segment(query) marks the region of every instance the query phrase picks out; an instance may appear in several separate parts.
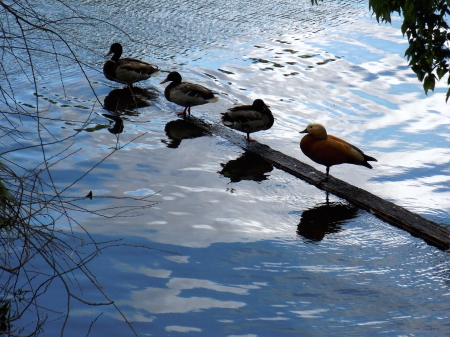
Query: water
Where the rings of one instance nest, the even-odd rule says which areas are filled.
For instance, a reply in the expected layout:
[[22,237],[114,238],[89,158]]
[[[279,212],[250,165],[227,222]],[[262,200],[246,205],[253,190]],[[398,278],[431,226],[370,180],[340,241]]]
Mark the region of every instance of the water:
[[[103,114],[112,114],[101,107],[79,71],[67,65],[63,92],[57,72],[51,71],[39,83],[39,92],[46,107],[45,117],[65,120],[48,120],[45,125],[58,137],[72,135],[90,115],[90,124],[76,136],[47,150],[55,155],[71,142],[72,156],[52,167],[52,177],[60,189],[83,177],[64,194],[82,197],[92,190],[94,199],[82,201],[86,209],[112,208],[104,213],[114,214],[114,207],[134,202],[99,198],[103,196],[149,197],[157,203],[152,208],[134,211],[130,216],[111,219],[80,213],[76,219],[99,241],[121,238],[130,246],[110,247],[88,264],[104,290],[113,299],[141,336],[199,335],[204,336],[379,336],[445,336],[449,330],[449,255],[335,197],[325,193],[264,162],[249,167],[249,156],[226,140],[189,129],[173,114],[179,108],[163,99],[161,81],[166,74],[143,83],[139,108],[124,106],[124,131],[118,135]],[[277,117],[273,129],[255,134],[253,138],[323,170],[300,153],[298,133],[312,120],[325,124],[330,133],[342,136],[379,160],[373,170],[346,165],[331,168],[331,174],[446,226],[450,225],[449,153],[449,115],[445,100],[446,86],[441,84],[427,97],[402,56],[407,45],[399,30],[399,19],[392,26],[379,25],[368,15],[366,3],[327,2],[311,9],[310,2],[177,2],[109,2],[84,1],[78,6],[81,12],[97,12],[132,34],[130,41],[107,26],[85,37],[93,53],[80,50],[81,56],[92,66],[87,71],[100,102],[106,105],[127,94],[99,72],[110,43],[119,39],[126,46],[123,53],[155,62],[165,71],[177,70],[188,80],[196,81],[220,93],[220,100],[212,105],[191,108],[194,115],[216,122],[221,112],[234,103],[248,103],[257,98],[263,98]],[[94,318],[89,336],[125,336],[133,333],[112,306],[91,307],[74,301],[64,336],[86,335]],[[42,299],[47,306],[65,310],[64,289],[55,282]],[[21,151],[10,154],[10,159],[31,165],[39,160],[38,149],[31,154]],[[84,297],[94,301],[102,298],[83,275],[78,276]],[[34,104],[33,88],[20,78],[20,100]],[[62,324],[60,320],[43,325],[44,335],[57,335]],[[82,175],[118,147],[123,146],[87,175]],[[24,125],[32,132],[34,124]],[[44,132],[44,139],[53,138]],[[39,61],[50,68],[46,60]]]

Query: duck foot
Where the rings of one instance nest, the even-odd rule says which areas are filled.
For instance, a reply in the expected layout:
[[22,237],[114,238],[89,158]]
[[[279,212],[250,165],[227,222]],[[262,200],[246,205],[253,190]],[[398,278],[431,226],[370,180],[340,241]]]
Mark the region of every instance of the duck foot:
[[249,133],[247,133],[247,137],[245,138],[247,138],[247,142],[257,142],[257,141],[251,138],[250,137]]
[[326,170],[326,177],[322,180],[319,182],[319,184],[326,183],[330,182],[329,181],[329,167],[327,167]]
[[190,115],[190,107],[185,107],[183,111],[181,112],[176,112],[176,115],[181,116],[179,115],[183,115],[186,116],[186,112],[188,112],[189,113],[189,117]]
[[325,178],[319,181],[317,185],[323,184],[324,183],[328,183],[329,181],[328,177]]

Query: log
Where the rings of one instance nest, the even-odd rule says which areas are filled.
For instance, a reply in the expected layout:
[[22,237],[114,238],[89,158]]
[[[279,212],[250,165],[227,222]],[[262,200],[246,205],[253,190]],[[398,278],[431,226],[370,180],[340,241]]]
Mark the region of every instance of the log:
[[450,230],[436,223],[391,202],[385,200],[364,190],[345,182],[330,175],[328,181],[325,181],[326,175],[313,167],[283,153],[273,149],[266,145],[256,142],[247,142],[246,137],[218,123],[212,123],[196,117],[186,117],[186,121],[200,127],[210,134],[222,137],[245,150],[256,154],[268,161],[274,166],[299,178],[315,186],[320,189],[331,193],[345,200],[358,207],[368,211],[382,220],[408,232],[414,236],[421,238],[426,242],[444,251],[450,251]]

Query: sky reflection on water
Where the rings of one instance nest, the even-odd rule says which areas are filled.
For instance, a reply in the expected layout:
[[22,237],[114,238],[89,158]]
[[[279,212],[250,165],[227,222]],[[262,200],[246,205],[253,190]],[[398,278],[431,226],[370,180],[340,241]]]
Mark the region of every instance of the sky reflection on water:
[[[85,205],[94,209],[106,204],[98,195],[131,196],[153,195],[158,204],[138,217],[107,220],[81,215],[84,227],[99,238],[122,237],[132,244],[149,246],[175,254],[132,248],[110,249],[92,262],[101,285],[120,304],[141,335],[268,336],[296,335],[306,336],[445,335],[449,330],[449,256],[361,210],[356,211],[340,199],[330,196],[329,205],[339,205],[351,211],[345,217],[331,219],[318,234],[304,233],[298,228],[311,210],[322,210],[327,200],[325,193],[267,164],[260,164],[261,171],[227,166],[247,156],[242,150],[222,139],[185,128],[185,123],[173,114],[179,108],[165,100],[157,78],[143,83],[144,93],[137,111],[132,103],[121,106],[124,129],[119,136],[119,146],[136,139],[109,158],[67,192],[82,197],[91,189],[95,197]],[[269,104],[277,119],[272,129],[254,134],[255,139],[323,170],[300,153],[298,132],[312,120],[325,124],[330,133],[342,136],[378,159],[373,170],[346,165],[333,167],[330,174],[444,224],[450,225],[449,131],[450,117],[442,83],[427,97],[402,56],[406,45],[397,27],[380,26],[362,14],[367,10],[365,2],[352,7],[342,21],[330,23],[329,13],[341,4],[335,1],[313,28],[310,19],[297,23],[296,13],[309,10],[309,0],[289,12],[271,2],[257,3],[276,12],[260,28],[246,12],[251,11],[258,19],[263,15],[243,1],[219,2],[215,8],[205,8],[199,2],[185,10],[206,11],[204,23],[211,35],[200,37],[195,30],[201,22],[161,2],[146,3],[156,10],[154,21],[139,11],[130,13],[137,19],[119,23],[133,31],[137,28],[137,41],[147,41],[149,29],[155,34],[154,46],[128,42],[125,54],[137,57],[145,56],[166,71],[176,69],[186,78],[221,92],[219,103],[193,108],[193,114],[214,121],[233,103],[248,103],[259,97]],[[73,147],[83,150],[55,166],[53,172],[58,185],[64,186],[107,155],[117,144],[116,135],[110,133],[102,109],[75,70],[67,76],[68,101],[56,79],[42,84],[43,99],[50,105],[46,116],[67,119],[67,124],[49,121],[52,130],[63,136],[70,134],[90,112],[95,117],[89,129],[76,136]],[[68,337],[86,331],[96,313],[105,312],[93,326],[92,336],[130,334],[115,311],[105,308],[82,309],[78,309],[69,322]],[[102,103],[122,90],[92,70],[93,85]],[[24,101],[32,97],[33,88],[23,91]],[[115,207],[124,202],[111,200],[106,206]],[[115,1],[112,10],[119,10],[124,4]],[[222,40],[227,32],[236,39]],[[34,162],[32,157],[13,159]],[[103,58],[93,62],[100,69]],[[239,4],[244,12],[235,16]]]

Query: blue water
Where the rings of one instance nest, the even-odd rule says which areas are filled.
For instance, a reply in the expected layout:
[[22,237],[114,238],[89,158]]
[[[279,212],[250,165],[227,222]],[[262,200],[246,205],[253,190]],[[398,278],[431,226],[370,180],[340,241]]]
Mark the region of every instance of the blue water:
[[[94,12],[132,34],[132,41],[106,25],[84,37],[92,51],[79,50],[80,55],[92,68],[86,69],[100,104],[75,65],[64,65],[64,90],[57,71],[47,71],[39,84],[40,101],[46,109],[41,116],[48,118],[43,138],[75,136],[48,149],[54,183],[68,197],[83,197],[92,190],[93,200],[83,199],[76,204],[103,216],[73,210],[73,218],[99,242],[121,239],[87,264],[104,292],[113,300],[140,336],[446,336],[449,330],[449,255],[343,201],[316,188],[264,162],[246,159],[242,150],[223,139],[187,128],[174,113],[180,108],[164,99],[162,82],[167,71],[178,70],[185,79],[198,82],[220,93],[218,103],[192,108],[193,115],[215,122],[229,106],[262,97],[277,117],[273,129],[252,135],[257,140],[323,170],[300,153],[298,132],[312,121],[322,122],[331,133],[343,137],[378,159],[373,170],[347,165],[331,168],[331,174],[446,226],[450,225],[449,157],[449,114],[445,99],[445,82],[427,97],[403,56],[407,41],[400,34],[398,18],[392,26],[376,24],[364,2],[329,1],[312,8],[309,0],[295,1],[133,2],[81,2],[78,10],[88,13]],[[121,87],[103,77],[100,70],[110,43],[119,40],[125,45],[125,55],[143,58],[161,66],[163,74],[140,84],[143,100],[139,108],[128,107],[122,114],[125,129],[119,135],[111,132],[113,124],[106,119],[105,98],[114,99],[111,92]],[[114,336],[134,335],[114,306],[90,306],[71,299],[71,309],[64,336]],[[65,288],[56,279],[40,298],[41,305],[61,312],[40,311],[51,318],[42,328],[42,335],[59,335],[63,320],[67,299]],[[107,301],[84,274],[76,271],[70,287],[79,297],[95,302]],[[10,153],[8,158],[30,168],[41,160],[40,149]],[[33,88],[19,75],[20,100],[35,105]],[[133,198],[148,196],[152,204],[117,216],[125,206],[143,205]],[[27,122],[22,126],[31,132],[24,144],[36,143],[35,124]],[[85,232],[72,222],[76,240],[88,242]],[[35,319],[31,312],[12,325],[22,327]],[[58,229],[69,230],[68,221],[60,219]],[[68,145],[72,155],[62,160]],[[42,60],[46,68],[51,69],[51,61]],[[87,26],[72,27],[86,33]],[[93,247],[80,245],[79,249],[89,251]]]

